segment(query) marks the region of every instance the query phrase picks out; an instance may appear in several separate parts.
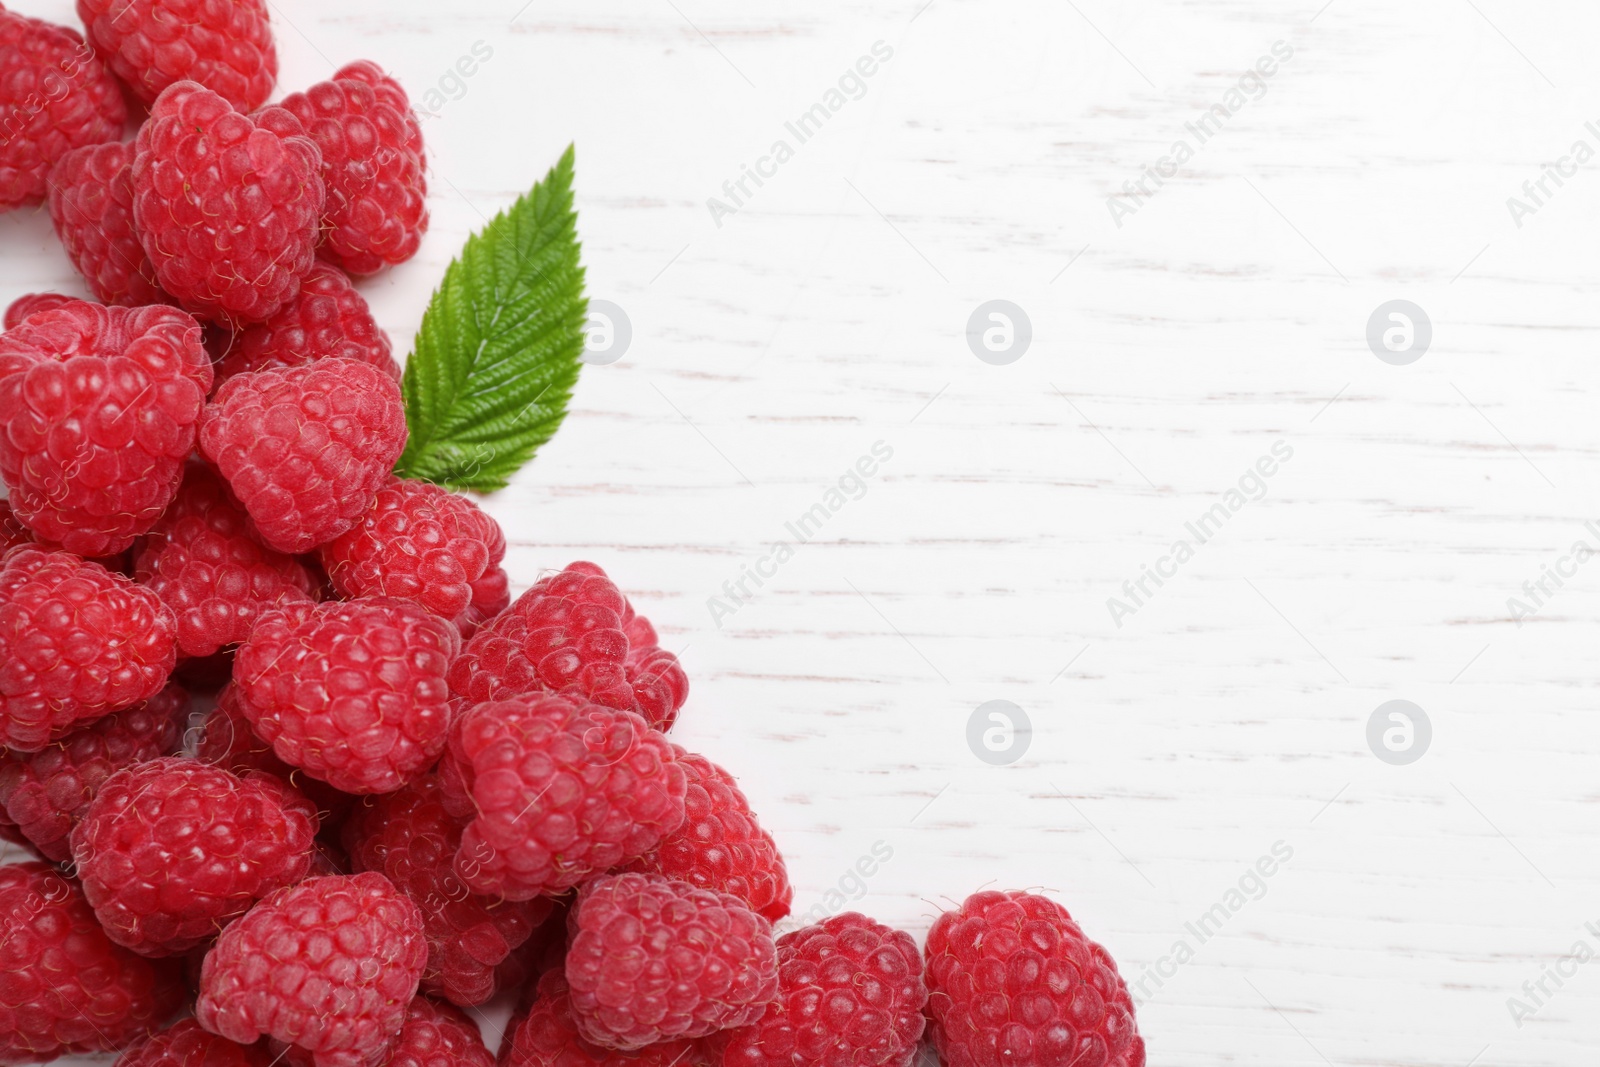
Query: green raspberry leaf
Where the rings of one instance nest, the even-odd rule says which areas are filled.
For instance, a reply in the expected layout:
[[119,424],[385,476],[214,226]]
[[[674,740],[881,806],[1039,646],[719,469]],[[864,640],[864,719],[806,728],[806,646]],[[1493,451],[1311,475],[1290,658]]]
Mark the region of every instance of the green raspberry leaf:
[[431,299],[406,366],[403,383],[409,439],[395,470],[402,476],[425,479],[453,489],[489,491],[501,488],[559,428],[579,373],[587,308],[573,200],[574,150],[570,145],[554,168],[531,191],[470,238]]

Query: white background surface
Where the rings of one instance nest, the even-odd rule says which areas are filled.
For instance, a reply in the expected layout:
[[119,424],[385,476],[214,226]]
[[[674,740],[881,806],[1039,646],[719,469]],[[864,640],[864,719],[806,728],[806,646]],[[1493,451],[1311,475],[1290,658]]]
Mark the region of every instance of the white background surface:
[[[1595,1062],[1600,963],[1583,967],[1519,1028],[1506,1004],[1600,921],[1600,729],[1594,688],[1598,565],[1581,568],[1533,620],[1515,626],[1506,600],[1564,554],[1600,509],[1595,462],[1597,161],[1516,227],[1505,202],[1600,119],[1594,5],[1493,0],[1265,0],[748,4],[703,0],[396,0],[273,0],[284,70],[279,95],[363,57],[393,69],[418,101],[480,40],[494,53],[428,120],[433,226],[420,257],[364,286],[403,353],[445,264],[463,240],[577,141],[579,215],[592,296],[626,308],[635,338],[620,363],[585,369],[567,425],[510,489],[487,501],[515,543],[508,561],[519,591],[543,569],[586,557],[604,565],[683,656],[694,686],[676,738],[734,769],[786,853],[804,911],[880,841],[894,851],[854,906],[921,934],[941,906],[982,886],[1047,888],[1114,954],[1133,983],[1187,936],[1195,957],[1147,989],[1140,1020],[1153,1064],[1579,1065]],[[705,203],[881,39],[894,57],[738,214],[714,224]],[[1105,605],[1279,440],[1294,457],[1144,608],[1115,627]],[[1157,196],[1116,227],[1105,204],[1281,39],[1295,54]],[[706,605],[878,440],[894,450],[877,477],[719,628]],[[79,291],[42,212],[0,217],[0,297],[43,287]],[[1406,368],[1379,362],[1363,340],[1368,314],[1395,297],[1417,301],[1434,320],[1433,348]],[[1363,736],[1370,713],[1391,698],[1415,700],[1433,721],[1432,748],[1410,767],[1380,763]],[[980,363],[962,336],[973,307],[998,296],[1026,308],[1036,337],[1014,365]],[[1024,707],[1035,731],[1022,760],[994,768],[967,749],[967,718],[991,698]],[[1204,945],[1184,931],[1280,840],[1294,857]],[[70,21],[66,0],[17,0],[23,12]]]

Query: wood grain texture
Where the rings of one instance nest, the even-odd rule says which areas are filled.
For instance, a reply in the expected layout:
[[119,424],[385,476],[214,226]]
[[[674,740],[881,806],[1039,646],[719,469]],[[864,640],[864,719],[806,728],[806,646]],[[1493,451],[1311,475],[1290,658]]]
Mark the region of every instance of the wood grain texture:
[[[1587,1065],[1600,1041],[1600,963],[1577,967],[1520,1026],[1506,1005],[1600,924],[1600,729],[1594,671],[1600,562],[1584,566],[1519,627],[1506,604],[1600,519],[1595,424],[1600,160],[1576,169],[1519,228],[1505,205],[1600,120],[1600,73],[1588,54],[1600,12],[1581,2],[1269,0],[952,0],[746,5],[724,0],[273,1],[288,89],[365,56],[443,101],[428,119],[433,226],[419,258],[362,286],[403,351],[452,252],[576,140],[580,221],[592,294],[627,310],[634,341],[619,363],[585,369],[567,425],[510,488],[485,502],[508,530],[516,587],[575,558],[605,565],[682,655],[694,685],[677,739],[734,769],[789,858],[801,911],[821,904],[878,841],[893,850],[852,905],[921,934],[941,907],[984,885],[1047,887],[1148,994],[1139,1016],[1155,1065]],[[1121,627],[1106,606],[1278,441],[1294,456]],[[1106,205],[1278,43],[1294,55],[1119,228]],[[720,227],[706,207],[880,40],[894,55]],[[707,606],[880,440],[894,455],[732,615],[716,620]],[[77,286],[42,213],[0,216],[0,295]],[[992,297],[1015,301],[1032,319],[1033,346],[1009,367],[980,363],[963,337],[969,314]],[[1366,348],[1368,314],[1396,297],[1427,309],[1435,338],[1417,364],[1390,367]],[[1427,709],[1433,746],[1409,767],[1380,763],[1364,740],[1369,715],[1393,697]],[[1021,761],[990,767],[967,748],[968,717],[993,698],[1025,708],[1035,732]],[[1281,842],[1293,855],[1203,943],[1188,930]],[[459,83],[450,71],[480,41],[494,53]],[[28,13],[69,20],[66,0],[17,0]],[[1183,939],[1194,956],[1175,969],[1160,962]]]

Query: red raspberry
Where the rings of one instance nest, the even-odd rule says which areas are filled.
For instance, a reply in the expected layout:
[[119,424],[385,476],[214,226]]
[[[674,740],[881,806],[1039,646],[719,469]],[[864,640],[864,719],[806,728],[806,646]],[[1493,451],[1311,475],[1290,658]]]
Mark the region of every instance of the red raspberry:
[[451,732],[446,789],[459,792],[454,810],[461,812],[460,798],[469,797],[475,816],[464,831],[454,870],[473,891],[518,900],[556,893],[648,852],[683,822],[686,779],[669,743],[635,715],[561,696],[540,695],[478,705],[461,716]]
[[402,1027],[426,962],[426,943],[419,909],[378,873],[315,877],[275,892],[225,929],[203,962],[195,1015],[202,1027],[246,1045],[265,1035],[310,1052],[316,1067],[367,1067],[380,1060]]
[[569,920],[570,940],[565,966],[574,1019],[581,1034],[595,1044],[627,1051],[674,1038],[693,1038],[758,1021],[779,992],[777,957],[769,923],[732,895],[697,889],[683,882],[657,875],[626,873],[598,878],[583,887]]
[[119,771],[103,784],[72,834],[72,855],[86,895],[108,935],[119,944],[149,956],[177,955],[204,943],[263,896],[306,876],[318,822],[313,805],[277,778],[257,772],[243,778],[197,760],[169,756]]
[[241,1045],[205,1031],[194,1019],[184,1019],[158,1034],[126,1050],[118,1059],[113,1067],[270,1067],[270,1058],[262,1045]]
[[406,444],[406,424],[400,390],[392,379],[369,365],[346,359],[325,359],[303,366],[238,375],[219,389],[202,417],[199,435],[201,451],[222,473],[269,548],[297,554],[329,541],[353,527],[370,508]]
[[[654,631],[597,565],[580,561],[538,582],[505,611],[475,634],[451,670],[452,691],[472,702],[502,699],[542,691],[570,693],[609,707],[637,712],[658,729],[668,729],[687,696],[688,682],[675,656],[654,645]],[[629,635],[649,640],[635,645]]]
[[929,932],[926,950],[932,1040],[946,1067],[1057,1067],[1065,1063],[1102,1067],[1144,1067],[1145,1044],[1138,1034],[1131,998],[1108,952],[1087,937],[1063,907],[1037,893],[986,891],[972,895],[957,909],[940,915]]
[[151,104],[166,87],[189,79],[222,96],[239,111],[252,111],[268,98],[277,74],[277,60],[265,2],[257,0],[79,0],[76,8],[92,43],[112,69],[143,103]]
[[269,744],[256,736],[239,706],[237,686],[229,683],[217,694],[216,705],[197,730],[195,758],[241,775],[250,770],[263,771],[288,782],[317,805],[324,830],[341,823],[355,802],[355,798],[309,776],[279,759]]
[[454,620],[474,604],[474,583],[498,569],[507,548],[500,525],[467,498],[425,481],[390,478],[378,492],[374,505],[355,527],[322,547],[318,553],[331,582],[342,597],[389,596],[415,601],[435,614]]
[[676,758],[687,774],[686,818],[682,826],[666,836],[655,852],[627,866],[627,870],[664,874],[698,887],[736,895],[769,921],[776,922],[789,913],[793,895],[783,860],[771,836],[760,826],[734,776],[709,760],[673,745]]
[[449,719],[449,695],[444,673],[460,646],[455,627],[409,602],[384,597],[314,605],[292,605],[263,615],[234,659],[240,709],[258,736],[272,744],[277,757],[344,792],[359,794],[392,792],[418,776],[436,760],[445,746]]
[[494,1067],[494,1056],[484,1044],[479,1027],[457,1008],[435,1002],[419,995],[409,1005],[404,1023],[383,1067]]
[[18,325],[31,315],[77,302],[75,298],[52,292],[24,294],[13,301],[4,312],[3,326],[7,331]]
[[676,1067],[695,1064],[693,1043],[685,1040],[668,1041],[647,1046],[635,1052],[623,1052],[594,1045],[579,1033],[571,1011],[569,989],[562,968],[557,967],[542,975],[537,984],[537,997],[526,1013],[510,1023],[500,1052],[499,1067]]
[[63,552],[25,546],[11,550],[0,564],[0,743],[22,752],[37,751],[72,727],[156,696],[171,671],[176,659],[176,625],[171,613],[152,593],[90,561]]
[[393,356],[389,336],[378,326],[365,299],[340,269],[319,261],[303,279],[297,296],[264,322],[245,327],[231,340],[217,369],[218,384],[239,373],[305,364],[322,358],[341,357],[369,363],[399,382],[402,373]]
[[451,868],[464,825],[445,811],[437,779],[430,776],[357,808],[341,834],[355,870],[379,871],[421,908],[429,948],[428,967],[422,981],[423,990],[463,1006],[484,1003],[497,992],[497,969],[550,917],[554,904],[548,897],[519,902],[471,894]]
[[361,60],[339,69],[332,79],[286,97],[280,105],[296,114],[322,153],[322,174],[328,190],[326,217],[327,236],[319,254],[354,275],[368,275],[413,257],[428,226],[424,152],[421,126],[402,86],[373,63]]
[[312,267],[325,191],[319,174],[320,156],[293,116],[279,108],[268,108],[250,117],[235,111],[225,99],[191,81],[179,81],[163,91],[138,135],[132,171],[134,225],[162,288],[186,308],[211,319],[233,325],[264,320],[295,297],[300,281]]
[[0,807],[0,842],[8,843],[6,847],[0,847],[0,861],[9,862],[17,857],[16,849],[7,846],[20,846],[23,857],[30,856],[39,857],[38,850],[6,813],[3,807]]
[[0,865],[0,958],[5,961],[0,983],[0,1063],[13,1064],[48,1061],[67,1054],[115,1050],[155,1029],[176,1010],[185,995],[179,968],[172,962],[147,960],[109,941],[80,890],[44,862]]
[[847,912],[785,935],[777,941],[780,981],[779,998],[754,1025],[715,1034],[706,1042],[714,1067],[910,1067],[915,1057],[925,1024],[923,1009],[928,996],[923,981],[921,956],[912,937],[855,912]]
[[213,377],[196,321],[172,307],[121,308],[76,301],[31,317],[0,336],[0,475],[11,489],[11,507],[39,538],[88,557],[120,553],[156,522],[177,491],[185,457],[193,450],[203,400]]
[[510,605],[509,578],[503,567],[497,566],[486,571],[482,577],[471,583],[472,597],[467,609],[454,619],[464,641],[472,637],[483,624],[495,618]]
[[96,299],[106,304],[133,306],[171,302],[156,282],[155,270],[133,230],[133,186],[130,172],[136,149],[132,142],[116,142],[79,148],[64,155],[51,171],[48,203],[51,219],[73,265],[84,278]]
[[0,500],[0,558],[12,548],[22,545],[35,543],[32,533],[21,522],[16,519],[8,500]]
[[51,167],[68,151],[82,146],[115,140],[121,136],[127,113],[117,83],[75,31],[0,8],[0,210],[41,201],[46,194]]
[[179,650],[186,656],[203,657],[245,640],[260,613],[284,604],[313,602],[318,592],[318,581],[296,558],[267,549],[254,538],[246,513],[233,501],[220,479],[201,463],[191,461],[178,496],[135,554],[135,578],[162,598],[177,618]]
[[44,857],[59,863],[69,860],[71,853],[68,835],[104,781],[121,768],[172,753],[181,740],[188,708],[188,696],[180,687],[170,685],[148,701],[97,720],[32,754],[0,753],[0,806]]

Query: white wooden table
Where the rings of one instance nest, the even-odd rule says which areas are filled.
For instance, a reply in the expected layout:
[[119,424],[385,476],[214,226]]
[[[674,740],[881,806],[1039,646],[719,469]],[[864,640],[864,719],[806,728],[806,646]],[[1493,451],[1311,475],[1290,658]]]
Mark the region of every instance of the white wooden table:
[[[511,535],[515,584],[579,557],[605,565],[683,656],[694,686],[676,737],[734,769],[788,856],[800,910],[853,906],[921,934],[940,908],[982,886],[1045,887],[1112,951],[1141,998],[1151,1064],[1592,1065],[1600,1038],[1600,967],[1560,961],[1600,951],[1600,711],[1595,691],[1599,564],[1560,563],[1600,511],[1596,429],[1600,159],[1524,193],[1579,142],[1600,150],[1600,70],[1592,60],[1600,13],[1591,3],[1492,0],[1063,0],[740,4],[724,0],[274,1],[287,92],[363,56],[394,70],[429,110],[433,226],[419,258],[364,287],[403,352],[444,266],[464,239],[577,141],[580,221],[592,296],[625,309],[633,341],[617,362],[585,369],[569,422],[511,488],[487,502]],[[0,296],[76,283],[42,213],[0,217]],[[1396,298],[1425,309],[1433,340],[1420,360],[1392,366],[1368,350],[1367,317]],[[972,311],[994,298],[1025,309],[1032,345],[1008,366],[978,360],[964,336]],[[1392,766],[1368,748],[1368,717],[1392,698],[1424,708],[1433,736],[1420,760]],[[968,719],[988,700],[1013,701],[1033,724],[1022,758],[994,766],[968,748]],[[803,143],[788,129],[878,46],[871,67]],[[1182,141],[1193,153],[1150,196],[1107,203]],[[1508,600],[1557,564],[1571,573],[1520,626]],[[827,493],[878,442],[892,453],[835,512]],[[779,566],[769,557],[792,522],[821,501],[827,518]],[[69,0],[17,0],[22,11],[69,21]],[[1171,574],[1135,603],[1122,590],[1148,567]],[[736,605],[724,588],[758,565],[768,576]],[[1276,447],[1293,453],[1258,483],[1246,474]],[[1219,501],[1202,545],[1186,530]],[[730,200],[746,165],[768,175]],[[1188,124],[1221,103],[1202,140]],[[1162,561],[1187,536],[1193,558]]]

